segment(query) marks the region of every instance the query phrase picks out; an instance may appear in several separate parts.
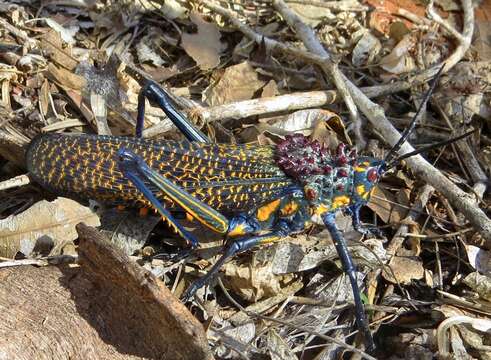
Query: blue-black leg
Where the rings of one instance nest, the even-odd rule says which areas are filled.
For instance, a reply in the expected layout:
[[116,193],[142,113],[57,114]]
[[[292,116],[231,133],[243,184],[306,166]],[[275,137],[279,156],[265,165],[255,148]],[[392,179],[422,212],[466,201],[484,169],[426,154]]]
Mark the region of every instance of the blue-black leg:
[[144,196],[160,214],[179,235],[186,240],[191,248],[195,248],[199,245],[197,239],[182,226],[163,205],[148,186],[149,180],[146,174],[142,171],[141,166],[138,161],[139,159],[136,155],[123,148],[118,151],[118,164],[120,169],[127,179],[133,183],[133,184]]
[[174,124],[184,135],[189,141],[193,142],[210,143],[210,139],[197,128],[181,113],[174,108],[166,91],[154,81],[147,80],[140,92],[138,98],[138,111],[136,125],[136,137],[140,138],[142,137],[145,109],[145,98],[148,98],[152,102],[158,104],[168,117]]
[[289,233],[283,229],[280,229],[264,235],[231,240],[229,244],[225,248],[224,253],[208,272],[202,277],[193,282],[185,291],[182,297],[183,301],[189,300],[196,292],[199,289],[208,283],[211,279],[218,272],[225,262],[228,259],[238,253],[242,252],[255,246],[261,244],[269,243],[279,241]]
[[364,235],[373,235],[377,237],[383,237],[383,235],[381,231],[377,228],[372,226],[372,227],[363,226],[361,223],[360,218],[360,210],[364,204],[360,203],[349,207],[348,210],[352,218],[352,222],[353,226],[354,229]]
[[326,212],[322,217],[324,223],[331,235],[345,272],[346,272],[350,281],[353,293],[355,308],[355,315],[357,327],[364,336],[367,349],[368,352],[374,351],[375,347],[374,341],[370,331],[364,307],[360,294],[360,290],[358,286],[357,279],[356,269],[344,239],[340,231],[337,227],[335,221],[335,214],[333,213]]

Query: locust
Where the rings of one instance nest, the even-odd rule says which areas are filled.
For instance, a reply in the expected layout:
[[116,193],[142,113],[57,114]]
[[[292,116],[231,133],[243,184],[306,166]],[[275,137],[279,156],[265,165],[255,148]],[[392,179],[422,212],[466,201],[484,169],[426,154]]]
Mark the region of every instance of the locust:
[[[223,235],[226,240],[221,257],[204,276],[196,280],[184,293],[183,299],[188,300],[217,273],[226,260],[239,253],[259,245],[279,242],[288,235],[304,231],[314,218],[320,218],[331,236],[353,291],[356,325],[364,337],[367,350],[372,351],[375,347],[357,281],[357,271],[342,234],[336,225],[335,216],[340,210],[352,215],[354,228],[363,233],[369,232],[360,223],[360,209],[367,204],[374,189],[387,171],[403,159],[427,150],[423,148],[408,154],[397,156],[398,151],[414,128],[418,115],[416,115],[397,143],[383,159],[359,155],[342,143],[333,154],[317,141],[300,134],[291,134],[274,146],[251,144],[232,145],[212,143],[208,137],[172,105],[168,94],[159,84],[147,78],[139,94],[135,136],[131,137],[82,134],[40,134],[31,141],[26,156],[28,170],[34,180],[48,190],[64,196],[97,200],[106,204],[133,207],[152,207],[185,241],[187,250],[197,249],[200,241],[176,219],[174,209],[183,210],[212,231]],[[185,141],[158,140],[142,138],[142,133],[146,99],[157,104],[184,135]],[[437,82],[438,74],[434,79],[418,110],[418,114],[426,104]],[[431,146],[441,146],[466,137],[469,133]]]

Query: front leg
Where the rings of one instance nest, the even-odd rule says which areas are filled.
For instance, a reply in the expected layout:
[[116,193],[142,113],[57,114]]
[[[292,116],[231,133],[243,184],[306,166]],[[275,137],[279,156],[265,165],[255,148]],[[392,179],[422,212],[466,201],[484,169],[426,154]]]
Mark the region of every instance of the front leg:
[[352,224],[354,229],[363,235],[372,235],[375,237],[380,238],[384,236],[382,232],[377,228],[372,226],[368,227],[363,225],[360,220],[360,212],[361,208],[366,204],[361,203],[359,204],[353,205],[348,208],[348,211],[352,218]]
[[323,222],[330,233],[339,256],[344,270],[347,274],[351,284],[354,299],[355,309],[355,315],[356,323],[358,328],[365,338],[365,343],[367,347],[367,351],[370,352],[375,349],[375,345],[369,327],[363,303],[361,299],[359,286],[358,288],[356,269],[351,257],[345,241],[340,231],[337,227],[335,221],[335,213],[327,212],[322,215]]

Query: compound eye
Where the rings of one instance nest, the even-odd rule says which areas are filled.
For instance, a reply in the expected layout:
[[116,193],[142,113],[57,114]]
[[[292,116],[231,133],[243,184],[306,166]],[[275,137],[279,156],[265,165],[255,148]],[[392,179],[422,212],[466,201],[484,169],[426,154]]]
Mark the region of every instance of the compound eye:
[[367,174],[367,180],[373,183],[374,183],[378,180],[379,176],[378,174],[378,170],[374,168],[373,168],[369,170]]
[[314,189],[310,187],[305,187],[305,193],[306,197],[309,201],[313,201],[313,200],[317,199],[318,195],[317,191]]

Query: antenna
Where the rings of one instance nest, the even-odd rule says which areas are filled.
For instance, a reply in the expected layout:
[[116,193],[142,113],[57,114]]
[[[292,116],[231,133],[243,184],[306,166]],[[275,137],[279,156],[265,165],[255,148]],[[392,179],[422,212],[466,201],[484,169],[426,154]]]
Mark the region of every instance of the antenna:
[[423,152],[450,144],[462,139],[472,134],[478,130],[474,129],[461,135],[460,135],[447,140],[425,146],[411,152],[402,155],[396,158],[386,165],[388,169],[392,167],[397,163],[404,159],[408,158]]
[[430,89],[425,93],[423,100],[418,109],[413,119],[409,125],[404,131],[401,136],[398,142],[392,147],[384,160],[387,163],[391,162],[395,155],[409,136],[414,129],[416,124],[419,120],[421,116],[422,109],[425,108],[427,103],[433,92],[440,77],[445,66],[445,64],[440,67],[440,68],[434,77],[430,85]]

